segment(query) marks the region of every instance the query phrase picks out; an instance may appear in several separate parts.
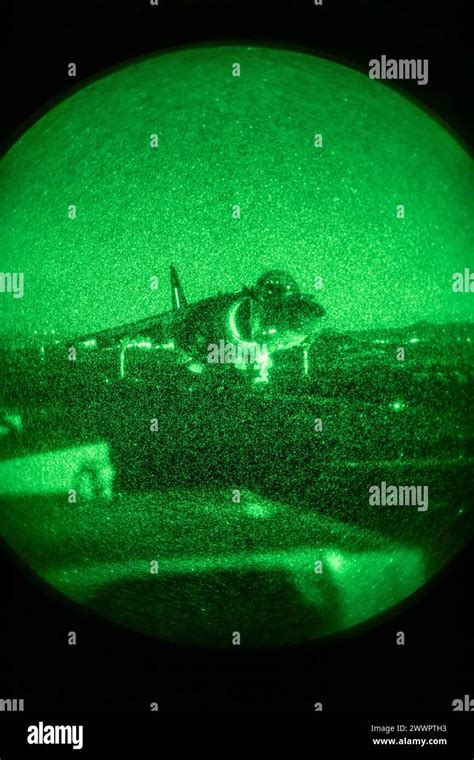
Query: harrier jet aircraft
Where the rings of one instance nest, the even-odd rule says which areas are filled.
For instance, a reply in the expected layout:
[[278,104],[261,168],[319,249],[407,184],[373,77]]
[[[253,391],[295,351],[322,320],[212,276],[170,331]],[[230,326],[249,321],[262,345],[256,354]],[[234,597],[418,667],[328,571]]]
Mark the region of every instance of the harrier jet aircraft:
[[320,328],[320,321],[325,312],[312,295],[302,294],[296,280],[284,270],[273,270],[265,272],[254,285],[232,293],[215,295],[192,304],[188,302],[175,267],[170,266],[171,301],[172,309],[159,315],[132,323],[81,337],[78,345],[103,348],[121,344],[125,346],[140,345],[140,341],[149,340],[155,345],[165,345],[178,353],[200,371],[213,364],[232,365],[241,370],[252,368],[264,380],[266,368],[271,365],[272,355],[298,346],[302,348],[303,364],[306,374],[308,370],[308,349]]

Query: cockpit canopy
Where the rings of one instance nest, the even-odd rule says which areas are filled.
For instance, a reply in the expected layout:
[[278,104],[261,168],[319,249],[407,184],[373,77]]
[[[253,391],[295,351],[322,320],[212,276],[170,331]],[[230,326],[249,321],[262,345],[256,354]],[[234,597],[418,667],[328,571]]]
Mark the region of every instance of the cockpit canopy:
[[264,273],[257,282],[255,288],[255,297],[262,300],[286,300],[300,296],[300,289],[296,281],[289,273],[282,270],[271,270]]

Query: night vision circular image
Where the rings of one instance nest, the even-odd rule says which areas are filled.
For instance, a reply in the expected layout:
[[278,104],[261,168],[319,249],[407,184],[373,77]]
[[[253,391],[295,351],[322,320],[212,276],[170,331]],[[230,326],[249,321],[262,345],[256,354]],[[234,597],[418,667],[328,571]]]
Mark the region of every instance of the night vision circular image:
[[46,583],[110,621],[168,641],[214,647],[269,647],[314,640],[372,622],[410,597],[449,562],[472,534],[474,333],[473,176],[471,157],[446,126],[382,80],[306,53],[268,47],[206,46],[168,52],[130,63],[88,83],[52,107],[17,139],[1,160],[0,299],[0,537]]

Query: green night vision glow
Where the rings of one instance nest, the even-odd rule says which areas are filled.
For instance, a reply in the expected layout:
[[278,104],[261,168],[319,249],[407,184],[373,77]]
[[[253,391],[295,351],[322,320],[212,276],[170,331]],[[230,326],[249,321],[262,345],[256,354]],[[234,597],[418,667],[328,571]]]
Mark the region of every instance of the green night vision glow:
[[[469,155],[450,133],[420,107],[368,75],[307,54],[270,48],[225,46],[174,51],[131,63],[91,82],[53,107],[17,140],[2,159],[0,174],[0,337],[0,535],[47,583],[108,619],[144,633],[182,643],[226,647],[264,647],[312,640],[368,622],[411,596],[448,563],[472,534],[473,438],[473,293],[452,289],[454,274],[474,270],[473,169]],[[247,358],[230,360],[239,349]]]

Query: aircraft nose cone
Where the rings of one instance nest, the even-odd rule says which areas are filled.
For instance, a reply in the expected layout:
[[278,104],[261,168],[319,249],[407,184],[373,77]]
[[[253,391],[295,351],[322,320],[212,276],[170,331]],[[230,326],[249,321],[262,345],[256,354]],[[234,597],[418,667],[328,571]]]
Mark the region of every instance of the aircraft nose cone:
[[268,345],[270,349],[284,349],[305,341],[316,332],[319,326],[319,321],[324,314],[324,309],[312,299],[296,297],[279,304],[274,302],[267,304],[263,311],[259,332],[259,339]]
[[278,304],[274,303],[268,304],[264,312],[264,322],[265,326],[274,326],[283,329],[288,328],[293,330],[320,319],[325,313],[323,308],[315,301],[305,298],[294,297]]

